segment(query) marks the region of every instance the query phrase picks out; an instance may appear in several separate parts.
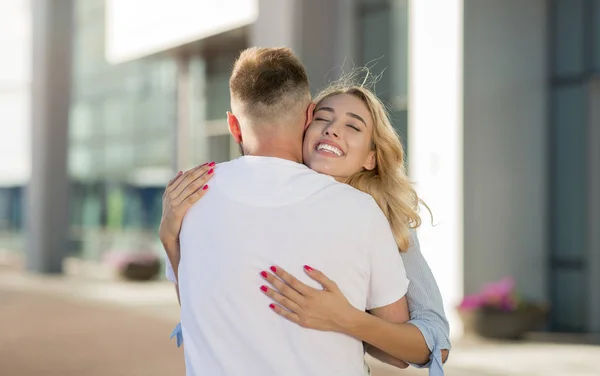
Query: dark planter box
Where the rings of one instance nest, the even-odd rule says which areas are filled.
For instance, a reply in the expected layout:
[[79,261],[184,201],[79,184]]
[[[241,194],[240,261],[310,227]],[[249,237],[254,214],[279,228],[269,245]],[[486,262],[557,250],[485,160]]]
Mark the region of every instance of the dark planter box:
[[540,306],[531,305],[525,306],[513,311],[503,311],[495,309],[487,308],[478,309],[473,311],[459,311],[462,320],[465,328],[465,332],[471,331],[485,338],[496,339],[519,339],[527,332],[542,329],[546,322],[547,310]]
[[142,281],[146,281],[154,279],[158,277],[161,268],[161,264],[160,259],[152,262],[137,263],[132,261],[127,263],[120,272],[120,275],[124,278],[129,280]]

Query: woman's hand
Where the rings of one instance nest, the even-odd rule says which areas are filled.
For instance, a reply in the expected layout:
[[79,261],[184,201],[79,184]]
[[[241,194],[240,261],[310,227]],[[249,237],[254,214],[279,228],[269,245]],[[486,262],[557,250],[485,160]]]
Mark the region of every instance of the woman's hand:
[[165,247],[179,243],[179,235],[182,225],[183,219],[188,209],[205,194],[208,188],[207,182],[213,177],[215,162],[210,162],[194,168],[184,173],[178,173],[176,177],[169,182],[163,195],[162,206],[162,216],[159,231],[159,237]]
[[266,279],[274,288],[262,285],[260,290],[280,305],[273,304],[269,305],[275,312],[289,320],[303,327],[324,331],[346,332],[347,326],[352,324],[354,315],[361,312],[351,305],[335,283],[327,277],[323,273],[308,266],[303,267],[309,277],[318,282],[323,286],[322,290],[315,289],[303,283],[278,266],[271,266],[271,270],[276,276],[265,271],[261,272],[262,277]]

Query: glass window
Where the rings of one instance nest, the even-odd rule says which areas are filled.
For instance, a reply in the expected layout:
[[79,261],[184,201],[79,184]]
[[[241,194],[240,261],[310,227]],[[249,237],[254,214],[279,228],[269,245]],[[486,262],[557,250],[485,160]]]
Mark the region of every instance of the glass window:
[[375,88],[377,95],[382,99],[388,101],[391,95],[391,87],[390,72],[384,72],[392,67],[391,60],[391,49],[392,19],[388,6],[382,6],[373,8],[363,7],[362,12],[360,26],[361,43],[360,50],[360,61],[362,65],[366,65],[371,67],[371,73],[375,76],[385,74],[385,78],[378,81]]
[[83,103],[75,103],[71,108],[71,125],[69,131],[71,138],[74,142],[87,140],[93,133],[92,116],[89,106]]
[[596,74],[600,74],[600,0],[594,0],[593,3],[593,23],[592,21],[593,35],[592,39],[593,41],[594,69]]
[[206,61],[206,120],[225,119],[225,112],[230,110],[229,79],[232,65],[237,57],[237,53],[221,52],[213,56],[209,56]]
[[82,145],[74,145],[70,147],[68,160],[69,164],[69,172],[71,176],[77,179],[82,178],[82,179],[88,177],[94,166],[93,156],[90,152],[89,148]]
[[79,187],[72,196],[71,220],[75,254],[96,259],[112,245],[112,238],[132,237],[132,231],[140,229],[151,230],[154,237],[155,224],[160,220],[160,201],[173,156],[173,131],[177,122],[176,65],[173,55],[150,57],[116,65],[107,64],[104,54],[104,0],[86,0],[76,13],[77,23],[73,54],[74,73],[69,163],[73,186]]
[[83,188],[81,206],[81,222],[84,226],[88,226],[93,227],[102,225],[102,201],[100,196],[94,186],[86,186],[81,187]]
[[553,256],[558,259],[575,260],[581,260],[585,258],[586,218],[586,207],[587,143],[587,92],[584,86],[574,86],[555,89],[553,101],[554,116],[552,153],[554,160],[552,179],[553,190],[552,197],[553,216],[552,237]]
[[225,113],[230,110],[229,79],[229,72],[226,73],[216,73],[208,76],[206,83],[206,92],[207,94],[206,99],[207,103],[206,110],[206,120],[222,119],[226,119]]
[[576,75],[584,73],[585,66],[584,55],[584,24],[585,0],[555,0],[553,10],[552,22],[554,23],[553,34],[553,70],[555,75]]
[[153,167],[162,166],[169,166],[173,155],[172,138],[170,134],[168,137],[149,138],[145,141],[136,145],[135,152],[135,166],[141,166]]
[[134,165],[134,146],[131,144],[114,140],[114,142],[107,143],[105,147],[105,154],[104,165],[107,174],[117,176],[124,176],[126,172],[131,170]]
[[221,135],[209,137],[208,144],[207,142],[209,153],[209,159],[218,163],[230,160],[231,150],[231,137],[228,133],[224,135]]
[[405,110],[407,107],[408,85],[408,17],[409,11],[408,0],[402,0],[400,1],[394,1],[392,7],[392,14],[393,18],[392,25],[392,35],[401,36],[394,39],[391,45],[391,60],[392,64],[391,68],[392,94],[391,103],[394,110]]
[[586,301],[588,296],[586,279],[583,273],[578,271],[566,270],[559,270],[552,274],[553,291],[555,292],[553,302],[553,307],[561,307],[552,311],[553,319],[553,323],[556,330],[576,332],[583,331],[586,320]]
[[363,1],[359,7],[359,34],[360,38],[359,55],[359,64],[372,67],[369,72],[375,76],[380,75],[375,86],[375,93],[389,108],[391,121],[402,140],[407,156],[408,116],[407,112],[408,94],[408,0],[398,1]]

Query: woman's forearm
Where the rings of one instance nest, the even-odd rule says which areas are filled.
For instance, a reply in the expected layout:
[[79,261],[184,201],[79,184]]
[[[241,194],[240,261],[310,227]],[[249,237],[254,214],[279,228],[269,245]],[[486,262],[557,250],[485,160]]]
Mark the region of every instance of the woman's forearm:
[[374,358],[382,362],[398,368],[404,369],[408,367],[408,363],[407,363],[400,359],[396,358],[385,352],[365,342],[365,349],[368,354]]
[[180,247],[178,241],[174,241],[172,242],[162,242],[164,248],[168,258],[175,277],[178,282],[178,268],[180,260]]
[[367,313],[356,310],[355,313],[344,327],[344,333],[354,337],[371,345],[385,352],[394,357],[410,363],[423,365],[429,362],[430,351],[420,330],[413,325],[405,323],[392,323]]

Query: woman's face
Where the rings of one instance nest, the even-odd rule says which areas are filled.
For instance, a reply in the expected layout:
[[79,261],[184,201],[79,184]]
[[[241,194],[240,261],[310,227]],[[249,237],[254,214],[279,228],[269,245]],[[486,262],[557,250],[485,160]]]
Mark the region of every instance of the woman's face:
[[329,97],[317,105],[312,122],[307,129],[304,140],[303,149],[304,163],[314,171],[332,176],[339,181],[343,180],[364,168],[371,170],[375,167],[375,153],[371,149],[371,144],[373,129],[373,121],[366,105],[357,97],[347,94],[340,94]]

